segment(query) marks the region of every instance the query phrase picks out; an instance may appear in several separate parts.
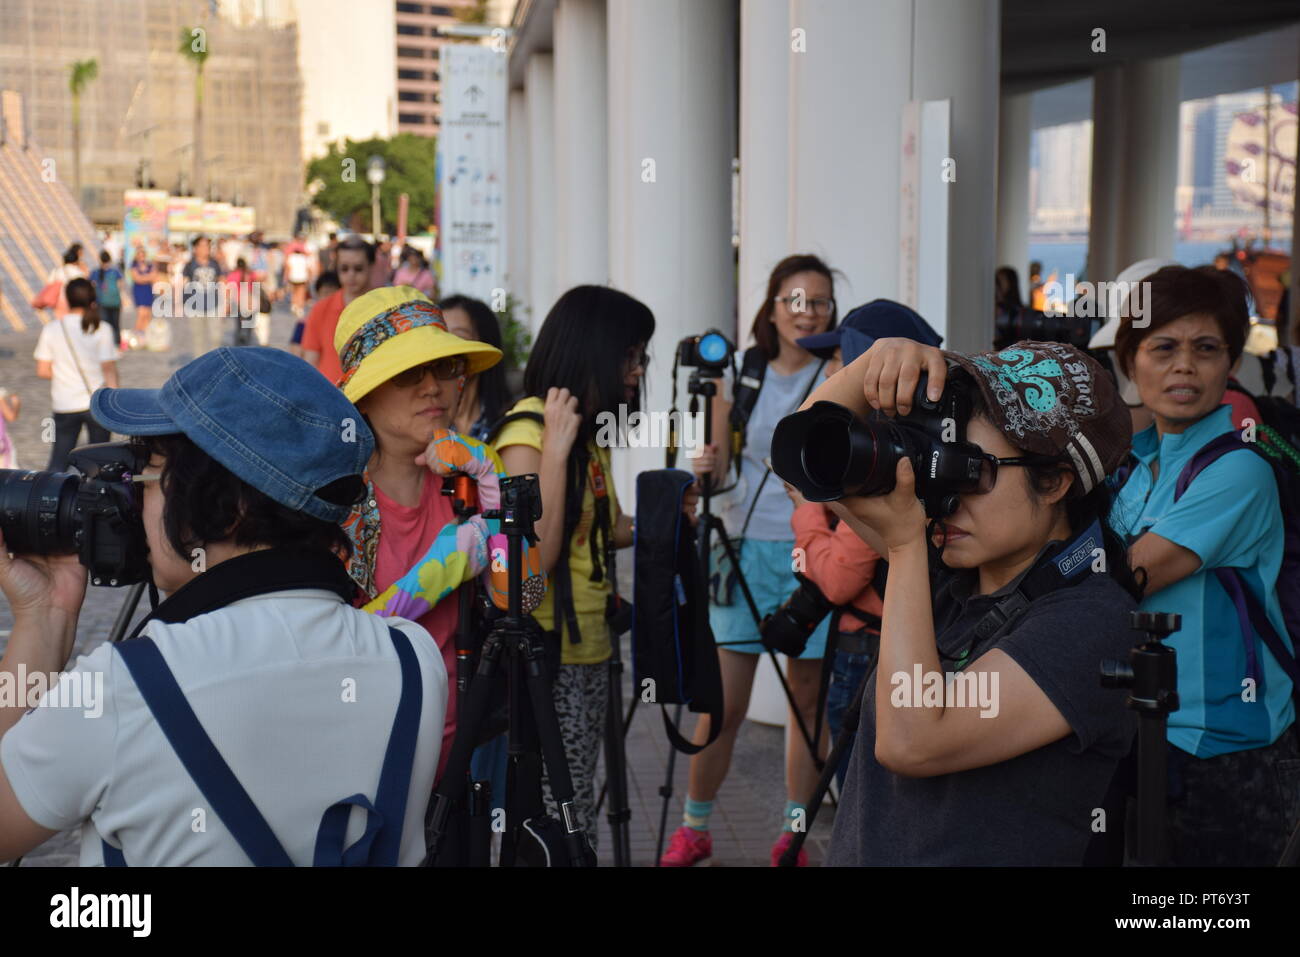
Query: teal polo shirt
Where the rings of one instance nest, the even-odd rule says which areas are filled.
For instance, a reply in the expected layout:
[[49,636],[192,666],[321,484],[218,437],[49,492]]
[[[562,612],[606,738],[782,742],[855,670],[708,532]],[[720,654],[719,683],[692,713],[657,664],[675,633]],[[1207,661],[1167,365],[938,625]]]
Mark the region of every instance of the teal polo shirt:
[[[1177,652],[1179,710],[1168,715],[1168,740],[1199,759],[1264,746],[1275,740],[1295,719],[1290,680],[1255,633],[1251,633],[1260,675],[1254,701],[1243,701],[1247,671],[1246,651],[1235,606],[1211,571],[1220,567],[1235,567],[1254,596],[1261,598],[1275,629],[1290,645],[1276,593],[1276,583],[1283,556],[1284,539],[1276,482],[1270,465],[1252,450],[1230,451],[1200,473],[1175,504],[1174,491],[1179,474],[1194,454],[1216,436],[1234,430],[1230,407],[1225,404],[1181,433],[1158,437],[1155,425],[1134,436],[1132,449],[1138,463],[1118,495],[1111,519],[1115,531],[1134,540],[1148,530],[1195,553],[1203,563],[1197,572],[1143,599],[1140,609],[1181,614],[1181,629],[1166,641]],[[1158,476],[1153,481],[1152,466],[1158,462]]]

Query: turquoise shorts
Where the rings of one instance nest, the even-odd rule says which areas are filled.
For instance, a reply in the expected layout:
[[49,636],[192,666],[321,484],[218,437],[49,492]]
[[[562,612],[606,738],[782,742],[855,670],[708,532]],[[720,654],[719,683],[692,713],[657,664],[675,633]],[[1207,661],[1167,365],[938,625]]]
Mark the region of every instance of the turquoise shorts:
[[[791,567],[794,540],[768,541],[749,539],[741,545],[740,568],[761,615],[765,616],[784,603],[799,585]],[[710,622],[715,640],[727,650],[758,655],[766,651],[758,640],[758,631],[742,591],[738,583],[733,591],[733,603],[729,606],[709,605]],[[824,655],[829,622],[832,615],[828,615],[813,632],[800,659],[821,659]],[[722,644],[725,642],[745,642],[740,644]],[[734,539],[735,544],[740,547],[740,539]]]

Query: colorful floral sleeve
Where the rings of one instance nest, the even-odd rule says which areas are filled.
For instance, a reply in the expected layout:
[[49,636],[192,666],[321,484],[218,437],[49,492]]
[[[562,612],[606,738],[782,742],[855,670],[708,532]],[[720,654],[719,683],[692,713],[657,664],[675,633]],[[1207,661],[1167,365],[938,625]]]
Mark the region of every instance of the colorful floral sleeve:
[[[364,607],[368,611],[384,616],[396,616],[412,619],[420,617],[462,584],[481,574],[492,598],[497,601],[497,580],[504,586],[505,536],[499,532],[499,519],[485,519],[476,514],[465,520],[453,521],[440,530],[432,546],[416,565]],[[497,453],[481,442],[454,432],[439,429],[426,450],[426,465],[436,474],[444,476],[459,472],[470,476],[476,483],[480,511],[497,509],[500,505],[500,481],[506,474]],[[538,555],[525,544],[525,565],[537,575]],[[534,583],[529,592],[544,591],[544,585]]]

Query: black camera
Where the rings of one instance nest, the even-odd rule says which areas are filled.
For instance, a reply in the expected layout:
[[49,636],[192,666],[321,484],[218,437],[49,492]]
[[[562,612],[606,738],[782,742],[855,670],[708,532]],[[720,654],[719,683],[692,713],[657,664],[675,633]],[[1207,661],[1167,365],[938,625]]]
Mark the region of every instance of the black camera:
[[995,332],[993,343],[995,350],[1002,350],[1017,342],[1025,340],[1058,342],[1070,344],[1081,350],[1086,350],[1092,334],[1092,320],[1062,314],[1048,313],[1027,308],[1013,310],[998,310],[995,315]]
[[90,572],[91,584],[117,586],[133,584],[149,578],[148,551],[140,509],[140,490],[132,480],[147,464],[128,443],[97,443],[74,449],[69,460],[76,473],[0,469],[0,527],[8,549],[15,554],[55,555],[75,553]]
[[677,352],[677,363],[682,366],[699,368],[707,374],[720,375],[731,365],[735,347],[722,333],[715,329],[710,329],[703,335],[685,337],[679,342]]
[[929,517],[941,519],[957,510],[959,494],[988,490],[996,471],[984,451],[964,439],[971,408],[969,390],[973,386],[965,372],[951,370],[939,401],[931,402],[926,395],[927,377],[923,374],[915,392],[911,412],[893,419],[877,412],[865,420],[839,404],[822,401],[780,420],[773,434],[771,458],[774,473],[797,488],[807,500],[817,502],[835,501],[846,496],[886,495],[894,489],[897,464],[903,456],[911,460],[918,495]]
[[802,654],[811,635],[821,622],[835,607],[824,595],[816,584],[802,574],[795,573],[800,585],[782,605],[763,619],[759,627],[760,638],[764,647],[794,658]]

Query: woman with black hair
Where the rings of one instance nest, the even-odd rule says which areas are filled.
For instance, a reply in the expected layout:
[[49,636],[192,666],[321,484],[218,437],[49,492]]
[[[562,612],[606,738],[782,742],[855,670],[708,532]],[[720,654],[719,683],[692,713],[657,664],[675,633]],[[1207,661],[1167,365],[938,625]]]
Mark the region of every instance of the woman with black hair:
[[938,400],[949,378],[972,399],[963,439],[982,457],[979,479],[957,493],[955,510],[943,516],[926,515],[908,458],[898,460],[892,493],[841,499],[830,506],[889,562],[878,662],[866,679],[859,730],[834,826],[828,862],[833,865],[1081,865],[1105,857],[1097,824],[1120,813],[1111,785],[1133,738],[1133,718],[1120,693],[1100,687],[1098,665],[1104,658],[1123,658],[1135,640],[1127,618],[1141,595],[1110,517],[1112,496],[1105,476],[1123,462],[1129,449],[1129,417],[1110,377],[1096,361],[1069,345],[1024,341],[1000,352],[966,356],[902,339],[883,339],[812,394],[804,405],[827,399],[863,416],[873,408],[892,416],[909,414],[920,375],[928,372],[928,397]]
[[[595,843],[594,780],[608,700],[610,637],[605,615],[611,585],[607,565],[608,550],[629,547],[633,541],[632,519],[620,510],[611,475],[610,450],[596,441],[603,412],[622,421],[639,409],[641,384],[648,360],[646,349],[656,327],[652,312],[643,303],[617,290],[598,286],[578,286],[563,294],[548,314],[529,357],[524,376],[524,397],[509,413],[531,413],[505,423],[494,443],[509,474],[538,473],[544,511],[537,525],[541,566],[551,577],[545,601],[532,613],[542,628],[557,634],[561,664],[552,689],[575,791],[579,822]],[[689,495],[683,509],[693,514],[695,496]],[[546,800],[553,814],[556,807],[546,784]]]
[[[485,442],[493,425],[511,404],[512,397],[507,381],[508,367],[503,361],[479,374],[468,376],[453,422],[456,431]],[[498,319],[486,302],[467,296],[455,295],[441,301],[440,307],[449,332],[466,339],[483,342],[505,352]]]
[[66,286],[69,313],[43,326],[34,353],[37,377],[51,380],[51,398],[55,430],[54,441],[47,469],[58,472],[66,468],[69,452],[75,447],[84,425],[90,442],[106,442],[110,434],[90,417],[90,395],[101,386],[118,387],[117,362],[118,349],[110,326],[101,322],[95,285],[85,278],[74,278]]

